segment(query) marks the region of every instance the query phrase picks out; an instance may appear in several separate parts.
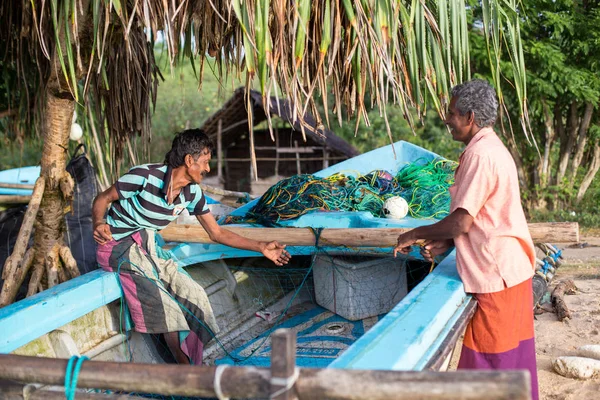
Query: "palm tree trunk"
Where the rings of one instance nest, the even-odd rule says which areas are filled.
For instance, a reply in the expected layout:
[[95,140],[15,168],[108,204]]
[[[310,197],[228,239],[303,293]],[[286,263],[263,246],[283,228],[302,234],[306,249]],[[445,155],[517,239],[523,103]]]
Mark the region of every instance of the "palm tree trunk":
[[60,248],[64,246],[64,232],[65,196],[69,201],[69,186],[72,198],[73,181],[66,171],[67,154],[69,135],[75,104],[73,98],[60,98],[47,91],[45,122],[43,137],[44,144],[41,162],[41,175],[45,180],[45,191],[37,217],[34,238],[35,255],[33,260],[34,270],[29,284],[28,295],[34,294],[42,287],[47,285],[40,285],[46,272],[48,287],[54,286],[57,282],[53,272],[58,268],[55,244]]

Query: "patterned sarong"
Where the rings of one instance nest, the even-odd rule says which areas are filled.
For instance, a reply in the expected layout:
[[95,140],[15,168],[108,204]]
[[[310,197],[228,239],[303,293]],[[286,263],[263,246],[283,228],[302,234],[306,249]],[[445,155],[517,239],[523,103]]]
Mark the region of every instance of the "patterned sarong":
[[208,298],[203,288],[186,274],[178,270],[177,264],[172,260],[164,260],[158,256],[154,232],[150,230],[141,230],[118,241],[113,240],[103,245],[99,245],[97,251],[97,261],[103,269],[110,272],[117,272],[136,332],[156,334],[171,332],[180,332],[181,349],[190,359],[193,364],[201,364],[204,345],[211,340],[218,329]]
[[478,307],[466,330],[460,359],[458,369],[486,369],[503,370],[526,369],[530,371],[531,377],[532,400],[538,400],[538,386],[534,334],[532,280],[528,279],[522,283],[499,292],[481,294],[473,294],[478,303]]

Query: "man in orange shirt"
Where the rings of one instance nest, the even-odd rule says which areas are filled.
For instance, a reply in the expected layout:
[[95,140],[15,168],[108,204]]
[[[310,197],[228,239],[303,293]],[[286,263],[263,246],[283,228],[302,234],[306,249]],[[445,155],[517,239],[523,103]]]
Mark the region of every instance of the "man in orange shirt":
[[532,399],[538,400],[537,375],[534,340],[532,278],[534,272],[535,252],[521,203],[516,166],[512,156],[492,129],[497,117],[498,103],[494,89],[484,80],[473,80],[454,87],[445,123],[450,129],[454,140],[462,142],[467,146],[459,159],[459,166],[455,173],[455,184],[450,188],[451,202],[450,214],[436,224],[420,227],[399,236],[394,252],[408,253],[417,240],[426,240],[421,254],[429,261],[452,246],[456,247],[458,271],[466,289],[478,302],[478,308],[466,330],[458,369],[528,369],[531,375]]

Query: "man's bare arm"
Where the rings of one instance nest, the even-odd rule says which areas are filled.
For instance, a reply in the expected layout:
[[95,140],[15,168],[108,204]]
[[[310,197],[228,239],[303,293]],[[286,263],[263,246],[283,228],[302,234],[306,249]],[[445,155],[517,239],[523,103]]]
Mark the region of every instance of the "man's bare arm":
[[106,243],[108,241],[112,240],[112,236],[109,227],[104,220],[104,216],[108,208],[112,202],[118,200],[118,194],[114,184],[112,186],[95,197],[92,208],[92,213],[94,232],[94,238],[97,243],[102,244]]
[[275,241],[269,242],[259,241],[245,238],[219,226],[211,213],[200,215],[196,217],[200,223],[207,232],[209,236],[213,241],[232,247],[254,251],[261,253],[266,257],[273,261],[276,265],[281,266],[288,263],[291,256],[285,249],[285,245],[282,245]]

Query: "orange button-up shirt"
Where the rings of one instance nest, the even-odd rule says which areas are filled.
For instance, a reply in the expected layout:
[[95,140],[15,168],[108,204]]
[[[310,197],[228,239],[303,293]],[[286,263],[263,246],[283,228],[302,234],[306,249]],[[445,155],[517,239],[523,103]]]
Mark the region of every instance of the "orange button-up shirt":
[[459,235],[454,240],[457,251],[457,268],[467,293],[492,293],[514,286],[532,277],[535,263],[535,251],[521,204],[520,193],[516,166],[511,154],[491,128],[482,128],[471,140],[459,158],[459,165],[455,173],[455,184],[450,188],[451,202],[451,213],[459,208],[464,209],[475,219],[468,233]]

